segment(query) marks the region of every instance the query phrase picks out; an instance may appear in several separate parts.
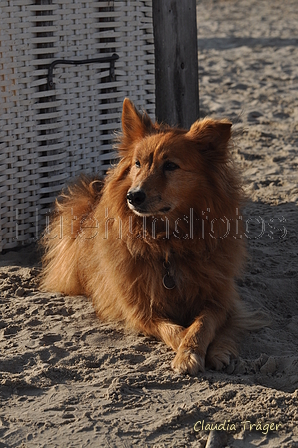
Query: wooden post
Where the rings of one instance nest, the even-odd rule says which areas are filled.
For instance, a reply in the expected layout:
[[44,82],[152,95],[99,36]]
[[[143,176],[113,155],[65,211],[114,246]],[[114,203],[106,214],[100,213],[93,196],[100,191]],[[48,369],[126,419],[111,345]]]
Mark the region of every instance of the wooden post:
[[157,121],[185,128],[189,128],[199,117],[198,61],[197,38],[196,11],[196,0],[152,0],[153,8],[153,16],[155,51],[156,108],[156,117]]

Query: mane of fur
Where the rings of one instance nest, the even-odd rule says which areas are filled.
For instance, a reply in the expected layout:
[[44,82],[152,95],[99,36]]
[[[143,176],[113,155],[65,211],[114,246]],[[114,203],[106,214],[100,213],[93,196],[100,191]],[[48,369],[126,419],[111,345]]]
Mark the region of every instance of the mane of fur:
[[[42,242],[45,252],[43,260],[44,268],[41,279],[41,287],[46,290],[63,292],[68,295],[82,294],[91,297],[99,317],[159,337],[162,332],[165,341],[176,350],[180,342],[179,329],[188,328],[197,316],[212,315],[214,326],[220,333],[209,346],[206,360],[215,368],[220,368],[229,356],[237,353],[237,338],[244,330],[258,325],[258,321],[246,310],[239,297],[235,285],[235,278],[240,275],[246,255],[240,211],[244,198],[238,174],[230,158],[231,132],[230,122],[207,119],[195,123],[188,131],[151,123],[147,115],[138,113],[130,102],[123,102],[123,132],[118,145],[120,161],[108,174],[104,182],[98,179],[81,178],[67,189],[56,202],[56,209]],[[127,193],[131,187],[131,168],[135,163],[134,155],[140,146],[154,151],[159,145],[169,148],[176,148],[189,173],[186,184],[183,175],[178,175],[179,204],[164,216],[148,217],[138,216],[130,210],[126,199]],[[176,288],[171,290],[165,289],[161,280],[166,273],[165,261],[170,261],[170,274],[175,278]],[[163,322],[171,323],[170,327],[163,328]]]
[[[237,295],[232,278],[240,274],[245,256],[244,242],[235,233],[234,225],[225,239],[212,232],[211,223],[217,223],[216,230],[223,237],[227,222],[221,222],[219,218],[235,220],[235,210],[240,208],[242,197],[238,177],[228,157],[215,163],[211,172],[208,164],[210,148],[206,148],[202,161],[202,172],[209,169],[209,176],[202,179],[199,195],[192,203],[194,224],[193,237],[189,238],[190,224],[187,220],[179,221],[178,230],[182,238],[171,236],[166,238],[164,228],[155,222],[156,235],[152,235],[153,220],[147,219],[145,232],[143,218],[133,214],[127,207],[126,195],[130,186],[127,174],[131,161],[131,155],[128,149],[117,166],[110,171],[102,189],[98,188],[99,181],[82,178],[68,189],[56,203],[56,211],[44,240],[45,251],[42,287],[48,290],[59,290],[68,295],[83,294],[91,296],[98,314],[104,318],[129,322],[129,326],[139,325],[139,321],[148,321],[154,312],[172,316],[174,320],[186,323],[202,308],[206,300],[216,300],[220,307],[232,310]],[[177,289],[169,292],[162,287],[163,265],[165,254],[169,254],[176,274]],[[168,134],[171,138],[182,135],[181,130],[161,130],[156,126],[151,132]],[[226,288],[226,294],[218,296],[218,289]],[[204,235],[202,238],[202,222],[204,222]],[[237,231],[241,234],[241,220]],[[174,218],[179,218],[179,211]],[[92,270],[93,276],[87,275]],[[189,304],[186,310],[185,302]]]

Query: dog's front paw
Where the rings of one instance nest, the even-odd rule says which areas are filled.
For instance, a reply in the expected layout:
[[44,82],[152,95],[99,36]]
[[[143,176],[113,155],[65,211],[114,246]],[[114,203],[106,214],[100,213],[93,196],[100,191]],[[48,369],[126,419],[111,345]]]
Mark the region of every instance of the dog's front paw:
[[204,372],[205,368],[205,361],[204,357],[196,353],[189,350],[179,350],[171,364],[172,369],[178,373],[183,374],[188,373],[191,375],[196,375],[199,371]]
[[223,351],[222,353],[212,354],[207,353],[206,361],[207,367],[213,370],[218,370],[216,371],[222,370],[222,369],[230,364],[230,354],[228,351],[227,353]]

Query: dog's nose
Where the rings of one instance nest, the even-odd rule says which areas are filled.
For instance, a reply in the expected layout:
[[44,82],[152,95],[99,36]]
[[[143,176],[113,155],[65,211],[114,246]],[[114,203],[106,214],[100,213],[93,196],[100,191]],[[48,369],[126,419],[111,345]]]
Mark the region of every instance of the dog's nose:
[[146,193],[141,189],[135,189],[137,190],[132,190],[128,191],[127,196],[127,200],[130,204],[134,206],[138,206],[142,204],[145,201],[146,197]]

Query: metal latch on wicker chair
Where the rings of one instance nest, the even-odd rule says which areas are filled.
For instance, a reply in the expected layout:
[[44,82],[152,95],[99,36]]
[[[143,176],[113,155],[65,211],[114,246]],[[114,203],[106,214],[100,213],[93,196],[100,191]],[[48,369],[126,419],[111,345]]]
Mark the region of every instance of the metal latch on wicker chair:
[[55,85],[53,81],[53,74],[54,68],[58,65],[79,65],[97,63],[104,63],[109,62],[110,66],[109,71],[110,81],[113,81],[115,78],[115,61],[119,59],[118,55],[114,53],[112,56],[106,57],[97,58],[81,60],[76,60],[78,61],[72,60],[58,59],[53,61],[48,67],[47,81],[47,85],[48,89],[53,89]]

